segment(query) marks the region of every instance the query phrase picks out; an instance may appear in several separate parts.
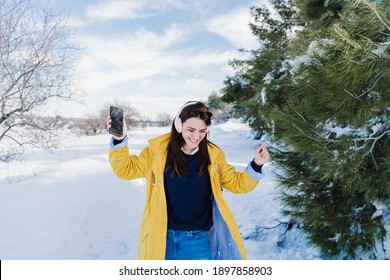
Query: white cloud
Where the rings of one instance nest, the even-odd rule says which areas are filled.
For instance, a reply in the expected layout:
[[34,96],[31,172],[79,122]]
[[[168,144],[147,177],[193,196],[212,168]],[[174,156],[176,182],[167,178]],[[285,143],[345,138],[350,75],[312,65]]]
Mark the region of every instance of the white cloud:
[[146,16],[139,13],[142,8],[146,5],[141,1],[135,1],[117,0],[115,1],[111,1],[101,2],[95,5],[87,7],[86,14],[88,18],[98,20],[126,19],[140,18]]
[[[217,4],[207,10],[210,5],[206,5],[206,1],[202,0],[202,4],[181,0],[164,0],[160,1],[144,0],[113,0],[111,1],[101,1],[87,8],[85,21],[88,25],[87,31],[93,30],[90,34],[84,33],[79,38],[78,45],[82,46],[84,54],[77,68],[77,75],[81,85],[89,95],[86,104],[87,108],[78,111],[93,111],[101,108],[102,104],[115,100],[126,101],[133,106],[151,116],[163,112],[175,114],[177,109],[188,100],[206,99],[211,92],[222,88],[224,79],[233,72],[227,62],[241,54],[235,50],[242,47],[249,48],[257,44],[250,31],[248,24],[251,18],[248,7],[240,8],[216,17],[211,20],[207,20]],[[145,18],[156,14],[163,15],[167,10],[164,26],[170,25],[163,32],[155,30],[151,26],[134,29],[126,29],[127,22],[113,22],[114,26],[119,26],[115,33],[108,35],[105,30],[94,29],[96,21],[106,21],[102,24],[111,27],[109,20]],[[196,40],[205,33],[204,27],[207,27],[207,31],[221,35],[234,45],[233,49],[222,41],[227,46],[216,49],[213,45],[203,44],[207,47],[200,50]],[[136,27],[140,23],[148,22],[154,24],[149,20],[136,21]],[[177,9],[177,16],[172,16],[173,9]],[[81,27],[83,22],[78,22]]]
[[164,49],[174,45],[185,40],[187,35],[189,35],[190,31],[187,27],[182,25],[172,24],[169,28],[164,31],[163,35],[158,34],[154,32],[144,29],[139,29],[132,35],[128,38],[134,43],[139,46],[150,48],[160,49]]
[[255,38],[250,29],[249,24],[253,20],[250,14],[250,11],[248,7],[243,7],[232,10],[228,13],[216,16],[205,23],[205,26],[208,31],[218,34],[223,37],[233,45],[237,48],[254,49],[259,48],[259,42]]
[[85,86],[92,91],[99,90],[110,87],[116,84],[128,81],[135,81],[140,83],[154,76],[162,75],[173,79],[179,79],[186,75],[193,75],[193,72],[205,73],[214,70],[212,67],[219,67],[221,70],[233,56],[233,52],[220,52],[213,50],[205,50],[198,53],[194,53],[189,49],[174,50],[176,44],[185,40],[189,31],[184,27],[173,25],[162,34],[159,34],[145,30],[138,30],[133,34],[123,35],[111,38],[92,36],[83,37],[82,45],[86,46],[86,53],[78,66],[78,70],[80,78]]
[[106,102],[111,102],[115,99],[125,101],[152,117],[161,112],[167,112],[172,114],[188,100],[206,99],[211,92],[221,88],[228,69],[227,64],[237,53],[233,51],[204,50],[196,52],[190,48],[175,49],[175,45],[187,39],[187,29],[176,26],[172,26],[162,34],[141,30],[134,33],[110,38],[93,36],[84,36],[85,54],[78,67],[77,74],[82,86],[89,95],[87,104],[88,108],[80,111],[94,111]]
[[176,8],[183,8],[184,4],[178,0],[164,0],[160,1],[144,0],[106,0],[108,1],[103,1],[95,5],[91,5],[87,7],[86,14],[89,19],[98,20],[105,20],[128,19],[133,19],[150,17],[159,12],[167,9]]
[[87,26],[87,23],[83,20],[79,18],[72,16],[71,16],[67,18],[66,25],[71,28],[81,28]]

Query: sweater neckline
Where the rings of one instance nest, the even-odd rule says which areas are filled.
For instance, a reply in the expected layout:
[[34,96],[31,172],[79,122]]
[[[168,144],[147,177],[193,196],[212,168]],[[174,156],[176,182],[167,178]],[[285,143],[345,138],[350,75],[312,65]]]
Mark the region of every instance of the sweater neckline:
[[181,149],[181,151],[187,155],[194,155],[195,153],[199,151],[199,146],[197,146],[191,153],[187,153],[184,148],[183,146]]

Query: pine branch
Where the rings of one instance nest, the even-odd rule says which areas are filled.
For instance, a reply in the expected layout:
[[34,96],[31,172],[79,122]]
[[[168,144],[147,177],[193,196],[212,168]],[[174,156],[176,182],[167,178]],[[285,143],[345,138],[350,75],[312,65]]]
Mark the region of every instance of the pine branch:
[[380,139],[387,134],[389,134],[390,136],[390,129],[385,131],[382,134],[375,138],[372,138],[370,139],[374,140],[372,144],[370,150],[363,156],[368,156],[366,155],[370,154],[372,158],[375,165],[375,168],[378,169],[378,166],[375,159],[373,152],[375,144],[377,143],[379,139]]
[[342,40],[346,42],[354,48],[357,49],[362,49],[361,45],[355,41],[351,39],[347,31],[344,29],[338,24],[337,23],[334,27],[334,29],[335,33],[339,35]]
[[390,23],[386,22],[386,20],[381,17],[377,9],[372,5],[370,1],[366,0],[358,0],[357,3],[357,4],[361,2],[363,3],[370,8],[381,23],[389,30],[390,30]]
[[303,115],[299,113],[294,107],[291,101],[288,101],[288,104],[291,109],[306,123],[307,123],[307,120],[302,116]]
[[[350,139],[350,141],[355,142],[365,141],[365,142],[373,140],[373,142],[371,145],[370,149],[365,153],[363,157],[365,157],[370,154],[371,156],[376,169],[378,168],[373,152],[376,144],[381,138],[387,135],[389,135],[390,137],[390,129],[388,129],[382,132],[379,136],[375,137],[366,137],[360,138]],[[330,143],[339,143],[343,141],[343,140],[326,139],[325,142]],[[385,125],[378,131],[380,131],[386,127]]]
[[368,93],[369,93],[373,90],[376,85],[381,79],[384,75],[384,74],[379,75],[379,74],[377,75],[379,76],[374,82],[368,89],[358,96],[357,96],[350,92],[346,89],[344,87],[344,91],[346,92],[355,99],[360,100],[361,98],[362,97]]

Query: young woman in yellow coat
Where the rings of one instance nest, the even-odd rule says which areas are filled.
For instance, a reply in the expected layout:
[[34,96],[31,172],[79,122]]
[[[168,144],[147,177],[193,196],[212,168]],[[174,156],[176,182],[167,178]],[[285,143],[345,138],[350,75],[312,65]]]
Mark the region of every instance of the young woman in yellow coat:
[[[261,166],[269,160],[269,154],[264,144],[255,151],[254,158],[243,172],[237,172],[233,166],[227,163],[223,151],[207,139],[208,126],[210,126],[212,114],[204,103],[192,101],[186,103],[179,111],[173,122],[171,132],[148,141],[149,145],[138,155],[129,155],[126,124],[124,124],[123,137],[113,136],[109,156],[111,166],[115,174],[120,178],[128,180],[139,178],[146,178],[147,190],[146,200],[138,242],[138,259],[247,259],[242,239],[235,221],[222,194],[224,188],[234,193],[246,193],[255,188],[262,175]],[[111,121],[108,117],[107,126],[111,127]]]

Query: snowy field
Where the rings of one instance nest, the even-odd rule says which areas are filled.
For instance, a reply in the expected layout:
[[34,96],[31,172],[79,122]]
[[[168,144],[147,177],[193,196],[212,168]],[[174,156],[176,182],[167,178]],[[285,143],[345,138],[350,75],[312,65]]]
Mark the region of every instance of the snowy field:
[[[57,259],[63,260],[76,259],[136,259],[138,233],[145,200],[145,183],[143,179],[128,181],[118,179],[111,170],[108,160],[108,154],[110,135],[106,135],[78,137],[69,135],[65,139],[65,145],[55,153],[38,151],[27,153],[25,161],[0,165],[0,259],[38,259],[42,260]],[[321,253],[315,248],[309,245],[300,229],[294,227],[284,235],[285,227],[275,225],[286,220],[282,217],[278,191],[273,176],[273,167],[268,163],[264,168],[265,177],[253,192],[242,195],[232,194],[225,190],[224,195],[233,212],[242,235],[249,259],[277,260],[284,259],[304,260],[309,259],[321,259]],[[253,157],[253,153],[260,143],[252,139],[249,127],[234,120],[210,128],[210,140],[224,150],[228,161],[241,171]],[[129,132],[129,145],[131,153],[138,154],[147,144],[147,140],[169,131],[169,128],[146,128]]]

